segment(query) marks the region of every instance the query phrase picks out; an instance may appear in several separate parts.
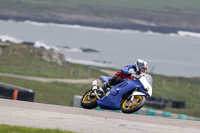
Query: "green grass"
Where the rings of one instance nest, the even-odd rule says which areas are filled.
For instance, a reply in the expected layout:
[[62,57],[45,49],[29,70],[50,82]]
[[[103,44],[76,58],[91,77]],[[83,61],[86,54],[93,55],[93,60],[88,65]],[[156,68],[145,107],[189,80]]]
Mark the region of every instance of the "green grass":
[[193,102],[198,103],[200,100],[200,94],[199,96],[200,88],[200,78],[192,78],[174,77],[170,77],[158,75],[153,75],[152,73],[153,79],[153,88],[154,90],[153,95],[156,96],[161,96],[164,98],[175,100],[181,100],[189,102]]
[[[42,59],[42,53],[47,50],[31,47],[33,46],[29,46],[21,44],[16,44],[18,45],[14,45],[4,48],[2,48],[3,52],[3,56],[0,59],[0,72],[3,73],[8,73],[25,75],[34,76],[44,77],[53,78],[71,78],[73,79],[78,78],[82,79],[89,78],[96,78],[100,76],[98,75],[106,75],[105,73],[101,72],[97,69],[94,67],[82,65],[79,65],[71,63],[67,63],[63,66],[60,66],[55,63],[49,62],[46,61]],[[52,54],[52,51],[46,51],[50,54]]]
[[68,131],[64,131],[57,129],[46,129],[32,128],[26,127],[14,126],[4,125],[0,125],[0,133],[76,133],[74,132]]

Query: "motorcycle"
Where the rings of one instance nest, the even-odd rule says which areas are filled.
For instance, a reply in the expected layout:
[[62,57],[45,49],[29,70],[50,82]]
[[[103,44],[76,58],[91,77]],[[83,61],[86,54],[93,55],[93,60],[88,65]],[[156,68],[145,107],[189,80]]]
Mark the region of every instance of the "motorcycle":
[[[148,74],[144,74],[139,76],[133,75],[131,76],[135,79],[125,79],[120,83],[114,86],[113,86],[106,92],[103,91],[101,85],[97,85],[97,80],[92,81],[92,89],[91,89],[85,93],[81,100],[81,106],[86,109],[92,109],[97,107],[98,106],[103,109],[110,110],[120,110],[124,113],[133,113],[137,111],[143,107],[145,103],[147,98],[152,96],[152,77]],[[104,76],[100,76],[101,83],[107,82],[112,78]]]

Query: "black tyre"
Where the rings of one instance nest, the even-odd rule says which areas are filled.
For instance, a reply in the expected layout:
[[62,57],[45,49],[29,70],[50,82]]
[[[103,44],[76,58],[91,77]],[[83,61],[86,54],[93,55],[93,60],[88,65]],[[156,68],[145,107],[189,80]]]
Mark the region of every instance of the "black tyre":
[[139,96],[134,96],[134,100],[132,102],[126,99],[122,102],[121,107],[121,111],[124,113],[133,113],[137,111],[143,107],[146,101],[146,97],[144,96],[143,96],[137,95]]
[[89,95],[94,92],[91,90],[89,90],[89,92],[88,90],[82,98],[81,101],[81,105],[83,108],[90,109],[96,108],[98,106],[97,103],[97,98],[98,97]]

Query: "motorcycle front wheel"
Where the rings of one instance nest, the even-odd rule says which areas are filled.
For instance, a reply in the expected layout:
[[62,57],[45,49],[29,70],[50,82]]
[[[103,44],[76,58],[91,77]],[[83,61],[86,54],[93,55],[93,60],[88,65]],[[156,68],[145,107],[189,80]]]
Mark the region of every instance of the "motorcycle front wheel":
[[139,96],[134,96],[134,99],[131,101],[130,101],[127,99],[124,100],[121,105],[121,111],[124,113],[133,113],[137,111],[143,107],[146,101],[146,97],[144,96],[137,95]]
[[89,90],[89,92],[88,90],[82,98],[81,101],[81,106],[86,109],[92,109],[98,106],[97,103],[97,97],[94,95],[92,90]]

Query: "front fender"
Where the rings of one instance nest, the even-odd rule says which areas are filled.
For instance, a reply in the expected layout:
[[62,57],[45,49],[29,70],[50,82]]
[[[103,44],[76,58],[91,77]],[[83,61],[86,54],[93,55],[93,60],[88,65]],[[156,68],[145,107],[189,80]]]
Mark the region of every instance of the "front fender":
[[146,95],[144,93],[136,91],[135,91],[131,94],[135,96],[136,95]]

